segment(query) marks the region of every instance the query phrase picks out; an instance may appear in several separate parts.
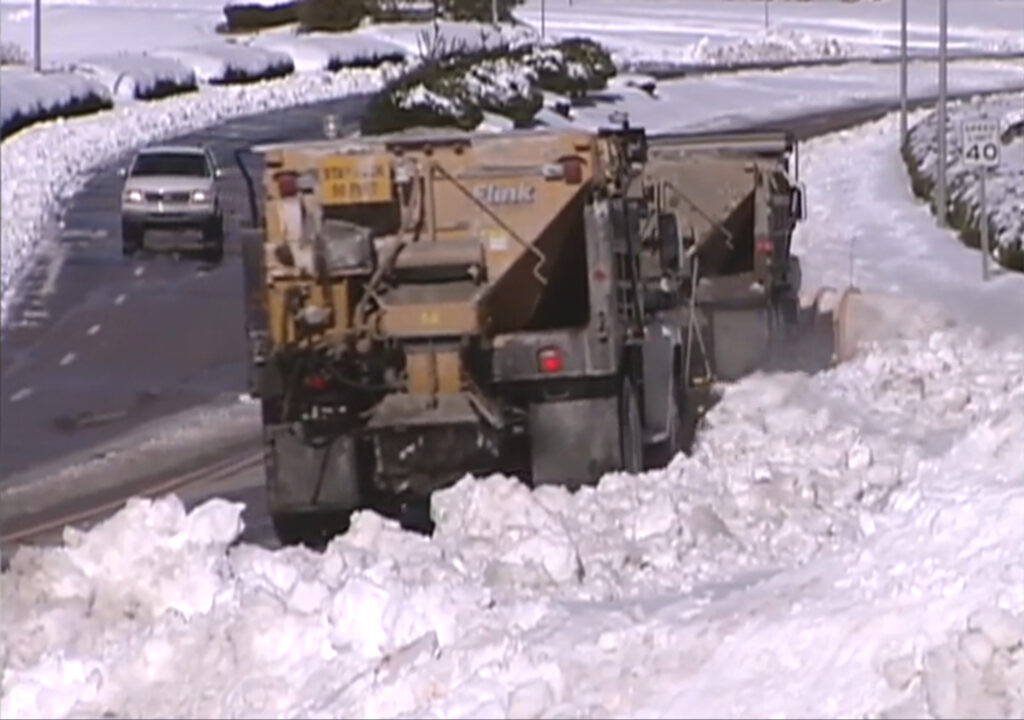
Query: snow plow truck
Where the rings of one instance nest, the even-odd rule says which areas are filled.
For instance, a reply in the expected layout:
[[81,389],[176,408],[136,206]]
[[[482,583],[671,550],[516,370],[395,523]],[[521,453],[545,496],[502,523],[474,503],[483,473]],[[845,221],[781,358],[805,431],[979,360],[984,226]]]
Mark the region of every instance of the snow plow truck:
[[262,145],[251,150],[263,162],[253,225],[243,236],[251,394],[261,400],[268,509],[282,542],[305,541],[323,518],[365,507],[421,508],[432,492],[471,474],[508,473],[532,484],[591,485],[610,470],[636,471],[669,461],[682,445],[697,393],[713,381],[733,380],[760,368],[816,369],[837,359],[836,312],[846,295],[831,291],[801,302],[799,262],[790,251],[792,232],[805,213],[805,191],[791,167],[796,145],[785,133],[653,135],[624,123],[601,130],[528,130],[489,135],[436,130]]

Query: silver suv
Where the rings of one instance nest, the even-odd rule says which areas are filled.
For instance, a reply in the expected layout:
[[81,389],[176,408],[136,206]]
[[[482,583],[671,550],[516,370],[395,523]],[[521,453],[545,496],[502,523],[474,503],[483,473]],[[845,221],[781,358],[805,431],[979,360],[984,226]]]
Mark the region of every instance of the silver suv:
[[130,255],[142,248],[146,231],[150,229],[201,231],[205,248],[218,258],[223,255],[224,225],[222,208],[216,180],[222,175],[212,152],[206,147],[166,145],[150,147],[139,151],[129,166],[119,172],[125,179],[121,201],[122,229],[122,247],[125,255]]

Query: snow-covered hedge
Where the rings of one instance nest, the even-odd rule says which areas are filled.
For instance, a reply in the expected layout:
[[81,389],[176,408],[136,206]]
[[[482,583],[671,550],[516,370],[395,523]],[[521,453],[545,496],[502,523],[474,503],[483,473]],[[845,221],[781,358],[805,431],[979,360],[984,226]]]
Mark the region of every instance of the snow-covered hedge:
[[182,48],[171,48],[152,51],[151,55],[170,59],[190,67],[200,81],[211,84],[231,84],[253,82],[286,76],[295,71],[295,64],[290,56],[280,51],[232,42],[210,42],[205,44]]
[[5,137],[36,122],[56,118],[92,113],[112,106],[111,95],[105,86],[83,75],[66,72],[37,73],[27,68],[4,66],[0,71],[0,137]]
[[528,126],[543,106],[545,92],[576,98],[591,90],[603,89],[616,71],[607,53],[598,45],[589,40],[569,39],[553,44],[532,44],[454,56],[446,52],[442,58],[427,63],[384,90],[375,98],[363,119],[362,131],[368,135],[399,131],[411,127],[433,127],[452,126],[466,130],[474,129],[483,121],[485,112],[509,117],[516,126]]
[[358,33],[332,34],[327,33],[291,34],[275,34],[258,35],[250,42],[254,46],[284,53],[292,58],[296,72],[312,72],[326,70],[334,72],[347,67],[374,67],[383,63],[400,62],[406,59],[407,54],[403,47],[384,38]]
[[156,99],[197,89],[197,76],[192,68],[175,59],[148,55],[141,53],[119,53],[88,58],[71,66],[74,71],[91,77],[104,85],[114,98],[121,99]]
[[[994,259],[1006,268],[1024,271],[1024,133],[1020,95],[975,100],[950,107],[947,119],[949,222],[958,229],[963,240],[970,247],[980,248],[981,226],[980,190],[975,172],[964,165],[961,155],[959,128],[963,117],[982,116],[1000,119],[1004,130],[1001,166],[989,174],[987,186],[987,219]],[[931,202],[937,179],[937,115],[932,112],[911,129],[908,146],[903,153],[916,195]]]
[[218,30],[229,33],[244,32],[258,30],[296,22],[298,18],[298,10],[301,0],[229,0],[223,9],[226,21]]

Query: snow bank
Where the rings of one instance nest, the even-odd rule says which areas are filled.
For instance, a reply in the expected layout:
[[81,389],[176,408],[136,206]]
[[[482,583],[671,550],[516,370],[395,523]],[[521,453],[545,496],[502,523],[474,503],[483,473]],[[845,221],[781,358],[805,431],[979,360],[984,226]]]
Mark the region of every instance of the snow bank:
[[1024,542],[1024,345],[992,344],[958,330],[875,348],[850,364],[820,376],[756,376],[727,388],[693,456],[643,476],[612,475],[575,495],[550,486],[533,492],[509,478],[467,479],[436,497],[434,538],[407,533],[372,513],[358,513],[349,532],[320,555],[298,547],[274,551],[233,543],[241,531],[240,506],[216,499],[187,514],[175,498],[137,502],[85,535],[68,530],[63,548],[20,550],[0,582],[3,604],[3,717],[133,716],[286,717],[792,716],[875,717],[886,710],[936,717],[1016,717],[1024,710],[1024,559],[1019,550]]
[[653,46],[641,43],[615,47],[612,54],[617,64],[626,68],[642,68],[682,66],[719,67],[733,67],[753,64],[776,63],[781,64],[806,61],[865,58],[874,56],[862,54],[851,44],[829,36],[817,36],[793,30],[773,30],[748,37],[717,37],[703,36],[693,44],[678,46]]
[[390,67],[375,69],[353,69],[326,76],[306,75],[253,85],[203,87],[198,93],[169,98],[156,104],[122,107],[68,124],[40,125],[5,141],[0,156],[0,204],[4,214],[0,244],[0,318],[6,321],[8,305],[23,263],[46,234],[45,228],[59,210],[60,203],[79,189],[90,173],[136,147],[205,127],[234,117],[377,90],[395,73]]
[[335,71],[344,67],[369,66],[385,62],[403,61],[408,55],[402,46],[384,39],[365,35],[358,32],[343,34],[331,34],[323,33],[301,34],[290,32],[286,33],[264,33],[253,38],[252,45],[280,52],[290,56],[297,72],[310,72],[324,70]]
[[521,46],[539,40],[539,33],[523,25],[501,25],[497,30],[493,25],[473,22],[439,21],[435,23],[388,23],[361,27],[352,35],[378,39],[401,48],[410,56],[433,57],[454,52],[467,53],[477,51]]
[[54,72],[38,73],[25,68],[5,66],[0,70],[0,134],[7,136],[39,120],[94,112],[111,106],[110,93],[99,83],[83,76],[67,72]]
[[221,84],[247,82],[283,77],[294,72],[295,66],[290,56],[280,51],[234,42],[212,42],[184,48],[167,48],[151,51],[150,56],[168,58],[191,68],[200,81],[213,84]]
[[[952,223],[963,231],[965,242],[979,248],[981,217],[980,190],[976,172],[965,165],[961,153],[960,123],[964,118],[981,116],[1000,120],[1005,132],[1021,120],[1021,95],[1016,94],[997,98],[977,99],[950,107],[947,119],[947,145],[950,159],[946,169]],[[1004,141],[1001,166],[989,173],[986,190],[990,236],[995,259],[1005,265],[1024,271],[1024,136],[1019,132],[1007,132]],[[931,113],[912,127],[906,160],[919,196],[930,198],[937,179],[937,114]]]
[[72,69],[76,72],[90,76],[103,84],[112,96],[120,100],[133,99],[153,99],[197,89],[196,73],[183,63],[170,58],[150,56],[142,53],[118,53],[87,58],[73,65]]

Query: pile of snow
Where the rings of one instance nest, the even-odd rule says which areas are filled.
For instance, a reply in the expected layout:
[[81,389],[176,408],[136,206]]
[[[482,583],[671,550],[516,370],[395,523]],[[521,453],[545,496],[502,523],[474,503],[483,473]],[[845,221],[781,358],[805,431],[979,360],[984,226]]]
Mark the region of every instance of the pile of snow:
[[435,57],[455,52],[463,53],[504,48],[515,48],[539,40],[539,34],[533,29],[520,25],[502,25],[497,28],[489,24],[473,22],[439,21],[435,23],[389,23],[360,27],[353,35],[376,39],[401,48],[410,56]]
[[[5,141],[0,156],[0,205],[5,215],[0,238],[0,321],[6,321],[10,301],[25,260],[34,252],[63,201],[79,189],[91,173],[134,148],[219,123],[234,117],[379,90],[396,72],[386,65],[376,69],[351,69],[328,75],[304,75],[252,85],[204,87],[197,93],[173,97],[154,104],[126,106],[69,123],[35,127]],[[6,78],[3,96],[7,98]]]
[[90,76],[103,84],[114,98],[120,100],[143,99],[153,99],[197,89],[196,73],[189,67],[175,59],[136,53],[118,53],[87,58],[71,66],[75,72]]
[[27,68],[4,66],[0,71],[0,133],[6,136],[40,119],[91,112],[108,107],[112,104],[110,94],[103,85],[87,77],[69,72],[55,72],[37,73]]
[[[947,146],[950,158],[947,167],[949,199],[955,213],[963,215],[963,226],[978,229],[981,223],[980,189],[976,172],[964,164],[961,147],[960,124],[963,119],[978,117],[1000,120],[1005,132],[1020,120],[1021,98],[1019,94],[994,98],[978,99],[951,107],[947,119]],[[1001,260],[1012,252],[1019,253],[1024,249],[1024,134],[1007,132],[1000,166],[989,173],[986,190],[990,227],[995,230],[991,240],[995,259]],[[932,188],[937,181],[938,144],[937,139],[937,114],[931,113],[913,127],[910,133],[910,161],[913,172],[924,178],[924,188]]]
[[991,344],[959,330],[877,347],[845,367],[817,376],[756,376],[728,388],[692,458],[678,458],[668,469],[639,476],[609,475],[597,487],[574,494],[550,486],[533,492],[509,477],[467,478],[436,497],[434,538],[408,533],[372,513],[358,513],[350,530],[320,555],[298,547],[275,551],[234,543],[241,530],[240,506],[216,499],[187,514],[175,498],[136,502],[87,534],[67,530],[64,548],[20,550],[1,579],[3,610],[3,717],[133,716],[282,717],[794,716],[865,717],[892,709],[927,717],[1018,717],[1024,692],[1024,522],[1024,344]]
[[191,68],[200,81],[213,84],[247,82],[281,77],[293,73],[295,66],[290,56],[280,51],[234,42],[211,42],[200,45],[183,48],[167,48],[155,50],[150,53],[154,57],[168,58]]
[[318,33],[302,34],[291,31],[287,33],[263,33],[253,38],[251,45],[284,53],[292,59],[296,72],[310,72],[326,70],[335,71],[344,67],[365,66],[388,62],[403,61],[408,55],[402,46],[382,38],[369,36],[358,32],[341,34]]
[[739,67],[752,64],[784,64],[796,62],[861,58],[854,46],[829,36],[815,36],[792,30],[773,30],[756,36],[736,38],[715,38],[704,36],[694,44],[675,47],[653,47],[641,45],[615,47],[613,53],[616,63],[622,67],[683,66]]

